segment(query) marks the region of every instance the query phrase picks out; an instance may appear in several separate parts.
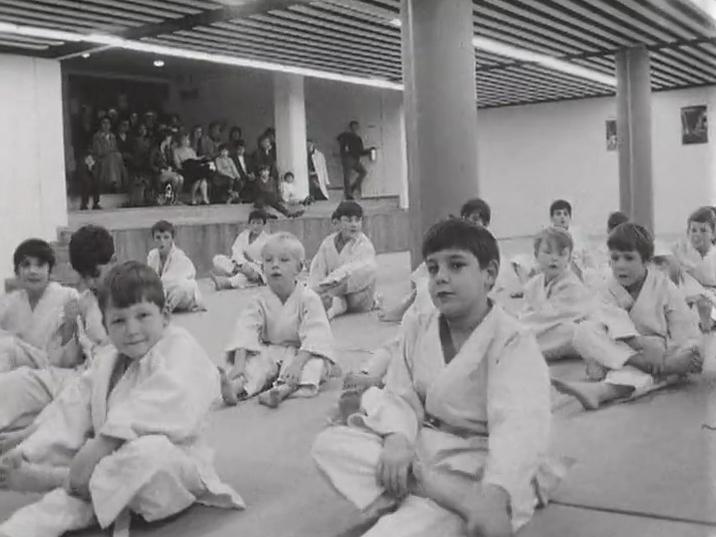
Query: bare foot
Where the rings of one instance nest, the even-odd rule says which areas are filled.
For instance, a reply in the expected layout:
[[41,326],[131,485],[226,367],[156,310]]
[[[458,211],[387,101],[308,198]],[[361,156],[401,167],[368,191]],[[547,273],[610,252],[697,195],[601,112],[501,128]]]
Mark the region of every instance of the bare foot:
[[22,492],[45,492],[60,487],[68,476],[69,468],[53,467],[31,464],[21,460],[21,456],[13,457],[12,453],[0,460],[0,489],[12,490]]
[[703,360],[698,351],[691,348],[685,348],[678,351],[672,355],[666,357],[664,364],[663,375],[685,375],[689,373],[700,373],[702,369]]
[[594,388],[598,387],[598,383],[586,382],[568,382],[553,378],[551,381],[556,390],[561,393],[575,397],[578,400],[585,410],[595,410],[599,408],[600,402],[598,391]]
[[270,408],[277,408],[281,402],[280,395],[278,388],[272,388],[259,394],[258,399],[259,403],[266,406]]

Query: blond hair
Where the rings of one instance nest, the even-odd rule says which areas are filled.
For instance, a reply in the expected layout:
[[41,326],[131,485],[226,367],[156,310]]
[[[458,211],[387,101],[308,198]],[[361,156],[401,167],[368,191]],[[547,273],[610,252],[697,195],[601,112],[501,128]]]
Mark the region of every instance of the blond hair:
[[299,239],[292,233],[285,231],[280,231],[270,235],[263,247],[261,252],[263,257],[264,250],[270,245],[281,245],[298,261],[302,263],[305,261],[305,248]]
[[566,249],[571,253],[573,250],[573,240],[570,233],[562,228],[554,227],[548,227],[539,232],[534,239],[534,253],[536,257],[539,252],[540,247],[543,242],[545,242],[555,247],[560,253]]

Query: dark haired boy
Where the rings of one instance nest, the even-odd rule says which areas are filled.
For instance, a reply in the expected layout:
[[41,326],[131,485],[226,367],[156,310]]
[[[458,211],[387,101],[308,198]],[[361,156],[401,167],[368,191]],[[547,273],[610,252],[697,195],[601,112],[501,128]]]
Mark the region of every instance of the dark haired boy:
[[346,418],[347,425],[330,427],[318,436],[311,452],[321,472],[339,492],[364,511],[386,513],[375,526],[384,535],[405,534],[406,525],[418,524],[435,535],[511,535],[530,520],[538,501],[534,486],[549,445],[550,419],[549,371],[532,334],[488,297],[499,271],[499,252],[496,240],[487,230],[458,218],[437,223],[427,232],[422,250],[430,277],[429,289],[436,308],[405,317],[384,389],[372,387],[363,394],[360,409]]
[[368,237],[362,232],[363,208],[354,201],[344,201],[339,204],[334,214],[338,220],[339,230],[324,239],[312,260],[309,277],[309,286],[317,292],[321,297],[330,319],[348,312],[363,312],[371,310],[375,304],[375,286],[377,269],[374,246]]
[[152,269],[138,262],[130,261],[112,268],[103,283],[98,297],[111,345],[104,349],[91,370],[83,376],[71,395],[58,398],[53,405],[55,419],[43,421],[29,437],[3,457],[2,486],[47,493],[37,502],[21,508],[0,526],[0,535],[15,537],[30,535],[57,535],[98,524],[104,529],[112,525],[127,526],[132,512],[148,520],[158,520],[181,512],[195,502],[226,508],[244,508],[244,503],[236,492],[220,481],[211,463],[211,455],[202,437],[202,427],[220,390],[220,381],[217,369],[196,340],[184,329],[170,325],[161,280]]
[[217,290],[236,288],[244,288],[265,283],[265,279],[261,265],[261,251],[269,236],[266,232],[267,214],[262,210],[255,209],[250,212],[246,229],[239,233],[232,246],[230,256],[220,254],[213,257],[213,271],[210,276]]
[[603,291],[601,298],[605,305],[595,319],[581,322],[575,330],[574,347],[587,364],[587,373],[592,382],[568,382],[555,379],[552,384],[560,391],[576,397],[586,410],[593,410],[610,401],[626,398],[634,398],[659,388],[688,373],[700,372],[703,360],[699,349],[701,337],[696,317],[690,312],[683,294],[676,287],[669,277],[650,263],[654,253],[654,243],[651,233],[640,225],[627,222],[619,225],[609,235],[607,243],[610,253],[613,274]]
[[192,261],[175,243],[176,232],[174,227],[169,221],[161,220],[154,224],[151,229],[151,235],[156,247],[149,252],[147,258],[147,264],[157,272],[163,283],[166,295],[166,305],[169,312],[178,311],[205,311],[202,298],[196,279],[196,270]]

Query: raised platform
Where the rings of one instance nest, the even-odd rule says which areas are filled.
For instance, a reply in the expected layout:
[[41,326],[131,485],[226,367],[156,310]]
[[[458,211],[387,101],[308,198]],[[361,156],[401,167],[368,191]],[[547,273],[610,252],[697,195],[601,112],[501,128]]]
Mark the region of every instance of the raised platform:
[[[99,211],[73,211],[69,213],[69,229],[74,230],[85,224],[94,224],[103,226],[112,231],[119,260],[145,260],[147,253],[152,246],[150,228],[157,220],[168,220],[177,227],[177,243],[193,260],[200,276],[206,275],[211,268],[211,258],[218,253],[228,253],[237,234],[245,228],[252,204],[234,205],[184,206],[103,209]],[[378,253],[407,250],[409,245],[409,227],[407,211],[400,209],[398,205],[398,196],[359,200],[365,211],[364,230],[371,239]],[[339,201],[322,201],[307,207],[304,216],[289,220],[282,216],[269,222],[269,230],[274,231],[285,230],[296,234],[303,243],[308,257],[312,257],[323,239],[332,230],[330,216],[337,206]]]

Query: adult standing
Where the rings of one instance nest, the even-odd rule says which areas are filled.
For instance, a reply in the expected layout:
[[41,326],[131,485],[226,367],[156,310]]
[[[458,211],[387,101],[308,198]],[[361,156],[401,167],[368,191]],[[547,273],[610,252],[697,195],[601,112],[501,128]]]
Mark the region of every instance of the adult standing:
[[[344,179],[344,191],[345,199],[349,200],[353,199],[356,192],[360,195],[362,183],[367,173],[367,171],[360,160],[362,156],[369,155],[374,148],[364,148],[362,139],[360,136],[360,126],[358,121],[352,120],[349,124],[348,131],[341,133],[337,138],[340,145],[340,153]],[[358,174],[353,184],[350,180],[353,170]]]
[[309,179],[309,195],[314,200],[326,200],[329,198],[327,188],[329,182],[327,168],[325,158],[323,154],[317,147],[313,140],[307,139],[307,159]]

